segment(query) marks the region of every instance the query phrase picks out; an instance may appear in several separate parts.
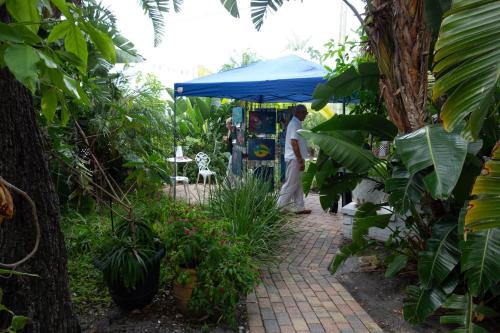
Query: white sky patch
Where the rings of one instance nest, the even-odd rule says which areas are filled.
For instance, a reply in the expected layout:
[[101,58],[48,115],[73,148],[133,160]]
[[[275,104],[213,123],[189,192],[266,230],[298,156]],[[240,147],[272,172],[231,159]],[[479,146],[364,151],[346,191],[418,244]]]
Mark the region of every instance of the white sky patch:
[[[344,29],[349,36],[356,36],[352,31],[359,26],[359,22],[341,0],[293,0],[286,2],[278,11],[267,16],[260,32],[256,31],[250,17],[250,0],[239,1],[240,19],[234,18],[224,9],[219,0],[185,0],[180,13],[171,12],[165,15],[165,32],[162,43],[155,48],[153,42],[153,31],[151,23],[136,0],[102,0],[103,4],[111,9],[118,19],[118,27],[126,38],[132,41],[141,55],[147,59],[144,63],[135,65],[135,70],[155,73],[165,85],[171,86],[175,82],[182,82],[198,77],[200,65],[213,72],[217,72],[223,64],[228,63],[232,56],[239,60],[242,52],[248,50],[255,53],[263,59],[272,59],[292,53],[287,47],[291,41],[308,41],[307,46],[323,51],[323,45],[331,38],[338,42],[341,25],[341,12],[344,11],[345,22]],[[361,13],[364,6],[361,0],[351,0]],[[307,57],[306,53],[300,56]]]

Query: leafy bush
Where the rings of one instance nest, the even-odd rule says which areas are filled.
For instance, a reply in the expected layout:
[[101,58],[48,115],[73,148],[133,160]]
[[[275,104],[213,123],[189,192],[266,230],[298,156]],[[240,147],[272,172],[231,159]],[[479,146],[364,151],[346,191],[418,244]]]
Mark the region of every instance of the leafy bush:
[[214,220],[209,218],[207,212],[200,208],[191,208],[180,203],[175,210],[176,215],[169,220],[162,235],[165,241],[168,256],[167,260],[171,270],[175,271],[175,277],[178,283],[186,283],[188,277],[183,272],[182,268],[195,268],[197,273],[197,282],[189,307],[196,314],[207,315],[217,321],[223,321],[234,327],[236,323],[236,308],[240,298],[253,290],[259,280],[259,275],[257,263],[250,255],[244,242],[238,240],[226,231],[228,224],[223,220]]
[[254,258],[263,261],[270,259],[282,243],[287,239],[291,232],[287,218],[287,215],[282,212],[277,205],[277,193],[270,192],[269,185],[258,178],[246,174],[240,181],[233,182],[225,181],[215,190],[210,199],[209,208],[214,215],[228,221],[228,231],[235,237],[245,241],[249,251]]

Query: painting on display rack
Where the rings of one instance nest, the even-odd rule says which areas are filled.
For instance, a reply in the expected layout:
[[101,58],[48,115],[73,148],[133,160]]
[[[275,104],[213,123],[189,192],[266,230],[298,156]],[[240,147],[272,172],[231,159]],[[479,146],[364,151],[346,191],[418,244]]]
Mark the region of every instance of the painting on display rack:
[[275,160],[275,139],[252,139],[248,141],[248,160]]
[[254,111],[249,113],[249,123],[248,127],[250,132],[256,133],[267,134],[276,134],[276,111]]
[[243,121],[243,109],[240,107],[234,107],[232,110],[232,121],[235,126],[242,123]]

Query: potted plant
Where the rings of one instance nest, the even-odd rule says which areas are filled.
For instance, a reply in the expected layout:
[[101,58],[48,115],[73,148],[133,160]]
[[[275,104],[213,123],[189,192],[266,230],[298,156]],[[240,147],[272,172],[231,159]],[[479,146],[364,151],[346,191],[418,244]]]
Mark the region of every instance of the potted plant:
[[167,231],[164,236],[167,252],[167,262],[175,274],[173,284],[173,294],[176,299],[178,309],[183,313],[225,322],[234,327],[236,321],[236,308],[241,297],[245,297],[257,284],[259,280],[258,266],[249,253],[246,242],[236,239],[227,231],[228,225],[224,220],[207,219],[203,212],[194,209],[189,212],[181,213],[179,217],[168,223]]
[[204,233],[200,232],[199,227],[195,225],[195,221],[188,218],[179,218],[170,223],[165,241],[168,254],[167,260],[175,275],[173,286],[173,294],[177,302],[178,309],[184,314],[188,314],[189,310],[188,306],[191,299],[192,294],[197,282],[197,268],[201,261],[207,244],[208,239]]
[[103,242],[101,259],[95,260],[96,265],[102,272],[111,297],[118,306],[127,311],[134,309],[139,309],[150,303],[158,290],[161,258],[165,255],[165,248],[147,222],[128,219],[118,224],[113,234]]

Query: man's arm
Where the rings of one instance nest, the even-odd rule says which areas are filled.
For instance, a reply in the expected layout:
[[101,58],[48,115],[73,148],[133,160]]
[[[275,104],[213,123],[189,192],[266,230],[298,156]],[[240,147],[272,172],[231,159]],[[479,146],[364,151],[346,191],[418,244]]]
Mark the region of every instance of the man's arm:
[[300,171],[304,171],[305,167],[305,163],[301,155],[299,146],[298,142],[299,141],[295,139],[291,139],[291,145],[295,156],[299,165]]

